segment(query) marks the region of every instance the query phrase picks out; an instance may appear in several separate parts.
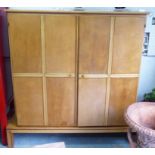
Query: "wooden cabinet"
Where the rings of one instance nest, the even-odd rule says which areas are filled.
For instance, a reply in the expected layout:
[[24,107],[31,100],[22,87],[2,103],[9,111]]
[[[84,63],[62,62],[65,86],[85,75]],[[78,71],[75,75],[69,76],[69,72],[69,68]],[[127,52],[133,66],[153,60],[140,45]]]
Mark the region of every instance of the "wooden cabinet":
[[97,133],[99,128],[110,129],[115,131],[116,127],[126,126],[123,118],[123,114],[128,105],[136,101],[136,95],[138,84],[139,71],[142,48],[145,19],[145,13],[102,13],[62,12],[22,12],[8,12],[9,32],[13,82],[15,99],[17,122],[19,126],[41,126],[45,128],[50,127],[56,131],[59,126],[59,130],[66,132],[66,127],[74,132],[84,132],[86,128]]

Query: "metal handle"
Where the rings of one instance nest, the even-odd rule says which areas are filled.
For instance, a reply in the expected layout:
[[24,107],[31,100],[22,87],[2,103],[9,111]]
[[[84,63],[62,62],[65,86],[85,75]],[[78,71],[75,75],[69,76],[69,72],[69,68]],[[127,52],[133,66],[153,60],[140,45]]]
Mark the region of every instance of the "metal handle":
[[72,74],[69,74],[68,77],[73,77]]
[[85,78],[85,75],[83,74],[79,74],[79,78]]
[[70,73],[69,72],[68,77],[75,77],[75,74],[74,73]]
[[85,77],[84,74],[81,74],[81,78],[84,78]]

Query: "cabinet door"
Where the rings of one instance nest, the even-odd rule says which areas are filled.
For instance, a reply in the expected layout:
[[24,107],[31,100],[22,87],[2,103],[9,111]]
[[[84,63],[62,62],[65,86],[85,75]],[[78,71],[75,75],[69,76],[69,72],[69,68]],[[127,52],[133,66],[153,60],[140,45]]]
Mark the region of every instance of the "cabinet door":
[[128,106],[136,101],[137,91],[137,87],[138,79],[136,78],[113,78],[111,79],[110,96],[109,106],[108,121],[108,126],[121,126],[126,125],[124,119],[124,113],[126,109]]
[[105,107],[106,85],[106,78],[103,76],[108,73],[107,72],[109,49],[110,30],[111,18],[107,16],[101,15],[84,15],[79,17],[79,77],[80,77],[78,85],[78,126],[102,126],[106,124],[104,124],[105,118],[104,116],[105,112]]
[[13,79],[14,83],[14,87],[15,103],[17,119],[17,124],[21,126],[42,126],[44,125],[43,106],[42,83],[42,78],[38,78],[34,77],[35,78],[29,77],[16,77]]
[[75,101],[74,95],[75,97],[74,91],[75,93],[74,88],[75,90],[74,83],[75,83],[74,78],[53,78],[49,77],[51,78],[47,78],[47,94],[48,112],[48,125],[51,126],[75,126],[75,121],[76,123],[75,116],[75,103],[74,99]]
[[140,17],[116,17],[115,22],[114,36],[113,51],[112,69],[112,73],[118,74],[122,74],[139,73],[139,69],[141,56],[143,43],[144,27],[144,22],[145,22],[144,18]]
[[98,73],[100,74],[107,73],[108,55],[109,48],[110,28],[110,17],[100,15],[96,16],[88,15],[90,16],[80,16],[79,25],[79,73]]
[[40,15],[28,14],[18,14],[14,13],[12,14],[8,14],[9,28],[9,32],[10,48],[12,63],[12,71],[15,73],[40,73],[42,72],[41,61],[41,22]]
[[46,68],[46,72],[49,73],[74,73],[75,71],[75,39],[76,39],[75,35],[76,27],[75,16],[67,15],[45,15],[45,48]]
[[105,125],[104,123],[105,105],[106,86],[106,79],[80,79],[79,82],[79,90],[78,109],[78,126],[101,126]]
[[75,117],[77,120],[76,114],[75,107],[76,109],[75,102],[75,50],[76,34],[75,36],[76,30],[76,20],[75,16],[71,15],[46,15],[44,16],[45,38],[45,59],[46,63],[45,70],[45,76],[47,75],[46,79],[47,95],[48,117],[48,125],[51,126],[75,126],[76,122]]

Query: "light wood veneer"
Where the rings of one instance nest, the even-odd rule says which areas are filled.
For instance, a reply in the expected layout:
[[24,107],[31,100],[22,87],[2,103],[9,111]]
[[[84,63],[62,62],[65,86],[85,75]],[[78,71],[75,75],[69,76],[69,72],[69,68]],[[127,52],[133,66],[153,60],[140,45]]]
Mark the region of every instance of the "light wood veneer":
[[131,104],[136,101],[139,73],[140,61],[142,48],[145,20],[146,13],[132,13],[120,12],[112,13],[108,12],[104,13],[90,12],[67,12],[15,11],[11,10],[7,12],[9,27],[9,36],[13,82],[15,100],[17,123],[14,128],[8,126],[8,136],[10,146],[12,133],[19,132],[44,132],[55,133],[59,132],[63,133],[70,132],[112,132],[123,131],[125,124],[123,117],[124,110]]

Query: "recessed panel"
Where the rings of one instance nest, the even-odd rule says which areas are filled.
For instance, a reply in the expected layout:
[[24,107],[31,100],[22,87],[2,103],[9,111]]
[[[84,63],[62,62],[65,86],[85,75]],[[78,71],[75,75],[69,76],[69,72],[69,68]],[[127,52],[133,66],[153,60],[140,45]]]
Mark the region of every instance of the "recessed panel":
[[137,90],[138,79],[136,78],[113,78],[111,79],[110,96],[109,104],[108,119],[108,126],[125,126],[126,124],[124,120],[124,115],[125,111],[129,105],[135,102],[136,102]]
[[144,28],[144,18],[138,17],[116,17],[115,22],[114,34],[113,50],[112,69],[112,73],[119,74],[134,74],[139,73],[140,62],[141,58],[143,42]]
[[76,20],[75,16],[67,15],[46,15],[44,16],[45,26],[45,48],[46,68],[46,72],[51,73],[71,73],[75,71],[75,42],[76,36],[75,38],[76,28]]
[[109,51],[110,31],[110,24],[111,18],[106,16],[98,15],[97,16],[93,15],[89,15],[87,16],[80,16],[79,21],[79,72],[82,73],[107,73],[108,59]]
[[46,78],[47,80],[47,95],[48,113],[48,125],[51,126],[75,126],[75,87],[75,83],[74,78],[57,78],[51,77],[53,78]]
[[78,106],[78,126],[102,126],[106,125],[104,123],[105,105],[106,87],[106,79],[79,79],[79,87]]
[[10,49],[12,61],[12,71],[15,73],[38,73],[42,72],[41,57],[41,19],[40,15],[28,14],[18,14],[14,13],[12,14],[8,14],[9,28],[9,29]]
[[30,77],[16,77],[12,80],[14,81],[14,86],[15,104],[16,109],[17,121],[18,125],[23,126],[42,126],[44,125],[43,106],[43,93],[42,82],[42,78]]

